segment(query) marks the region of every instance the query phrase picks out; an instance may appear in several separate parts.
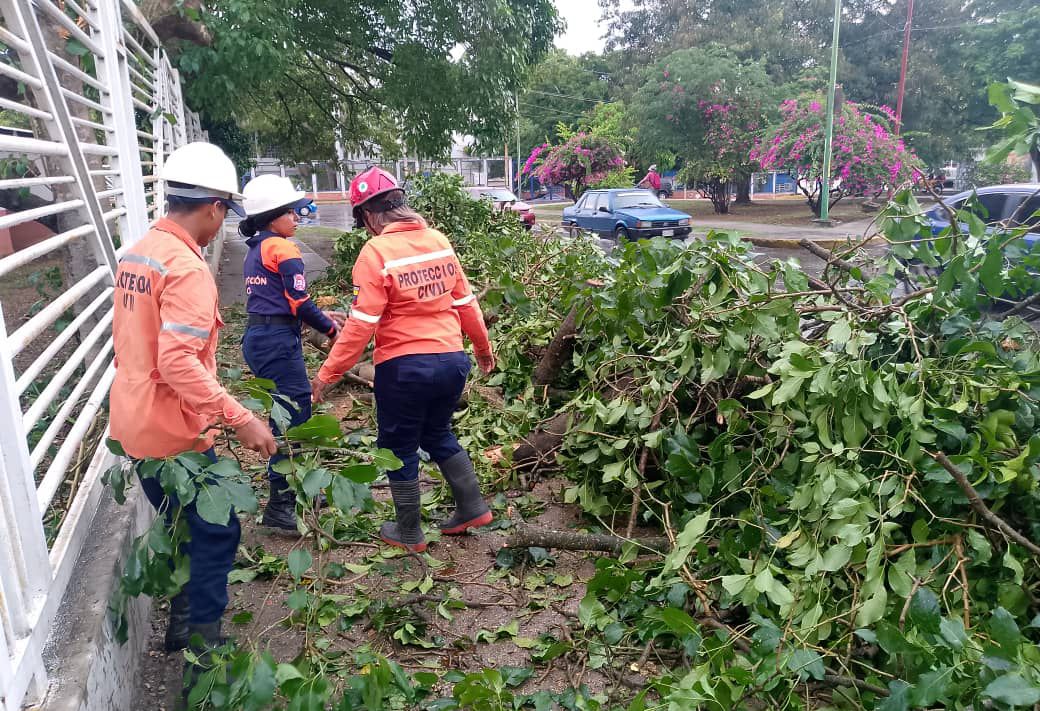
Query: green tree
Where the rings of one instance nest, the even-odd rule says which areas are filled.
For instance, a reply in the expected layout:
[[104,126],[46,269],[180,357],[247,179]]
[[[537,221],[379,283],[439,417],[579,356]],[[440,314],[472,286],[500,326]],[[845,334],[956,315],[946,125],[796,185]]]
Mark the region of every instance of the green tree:
[[1029,156],[1035,172],[1040,174],[1040,117],[1032,107],[1040,105],[1040,86],[1009,80],[1009,83],[995,83],[989,88],[990,103],[1001,112],[1001,117],[990,128],[1001,130],[1005,135],[1005,139],[991,150],[987,157],[987,162],[996,163],[1005,161],[1012,152]]
[[206,112],[213,121],[234,120],[279,147],[289,161],[329,157],[336,137],[350,149],[378,143],[386,155],[406,150],[428,156],[441,156],[450,148],[452,132],[463,131],[480,139],[500,141],[514,124],[514,92],[519,88],[525,69],[548,51],[559,22],[551,0],[480,0],[464,3],[442,0],[422,0],[404,5],[386,0],[363,4],[292,0],[270,4],[246,0],[219,0],[207,5],[202,19],[213,40],[210,45],[185,45],[179,59],[190,105]]
[[549,53],[544,60],[530,68],[519,97],[520,133],[521,152],[527,152],[533,147],[549,141],[557,134],[557,124],[575,127],[584,114],[601,102],[609,102],[612,94],[611,84],[604,60],[596,55],[586,55],[580,58],[569,55],[560,49]]
[[723,48],[714,47],[706,49],[688,49],[676,51],[657,63],[645,76],[644,82],[633,98],[632,119],[638,128],[633,154],[648,163],[659,157],[662,150],[674,153],[682,162],[682,173],[687,181],[702,181],[708,183],[716,213],[728,212],[730,181],[746,183],[755,167],[750,155],[755,136],[766,124],[766,107],[772,105],[773,84],[760,63],[742,61]]

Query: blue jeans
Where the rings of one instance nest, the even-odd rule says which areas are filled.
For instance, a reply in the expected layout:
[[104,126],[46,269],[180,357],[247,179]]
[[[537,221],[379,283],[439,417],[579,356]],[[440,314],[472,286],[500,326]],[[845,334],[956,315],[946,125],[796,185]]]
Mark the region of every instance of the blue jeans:
[[[227,577],[233,566],[240,538],[240,523],[233,511],[226,526],[208,523],[197,512],[193,502],[184,511],[191,538],[183,550],[190,558],[190,577],[186,586],[190,607],[190,624],[206,624],[220,620],[228,604]],[[138,474],[142,488],[153,507],[160,511],[167,498],[158,480],[152,477],[143,478]],[[214,449],[204,452],[211,460],[216,461]],[[180,505],[173,496],[170,500],[170,508]]]
[[[272,380],[276,386],[276,392],[292,400],[292,404],[280,402],[289,411],[292,427],[301,424],[310,419],[312,413],[311,388],[303,356],[301,336],[298,328],[286,325],[253,325],[248,327],[243,338],[242,347],[246,362],[255,376]],[[276,454],[269,461],[268,474],[274,490],[279,491],[285,488],[285,477],[272,469],[277,462],[286,459],[285,455]],[[283,434],[273,420],[269,423],[275,435]]]
[[451,428],[451,418],[465,385],[471,366],[468,354],[461,352],[401,356],[379,364],[375,369],[374,391],[377,409],[378,434],[377,446],[391,450],[405,464],[402,468],[388,474],[391,480],[409,481],[418,478],[419,447],[428,452],[435,463],[444,462],[462,450]]

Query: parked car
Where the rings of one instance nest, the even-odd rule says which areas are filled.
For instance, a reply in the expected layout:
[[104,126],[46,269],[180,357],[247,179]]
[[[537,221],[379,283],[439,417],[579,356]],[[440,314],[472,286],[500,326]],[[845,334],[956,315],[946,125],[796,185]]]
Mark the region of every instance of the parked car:
[[[984,187],[971,191],[966,191],[953,196],[943,202],[955,211],[966,208],[973,194],[977,194],[977,199],[969,209],[992,229],[1001,224],[1010,227],[1029,226],[1029,231],[1025,237],[1025,241],[1031,248],[1040,238],[1040,195],[1035,194],[1040,188],[1040,184],[1011,184]],[[937,205],[928,211],[927,216],[931,224],[931,233],[936,236],[950,225],[948,214],[941,205]],[[967,225],[961,224],[962,229],[967,231]]]
[[510,209],[519,216],[526,229],[531,229],[536,222],[536,218],[531,205],[518,199],[516,195],[508,189],[503,187],[482,186],[466,187],[467,192],[476,200],[488,199],[493,203],[495,208],[499,210]]
[[312,199],[308,203],[295,209],[297,215],[302,218],[310,218],[312,219],[317,217],[318,208],[316,203]]
[[675,238],[686,237],[691,231],[691,216],[666,206],[650,190],[630,188],[625,189],[593,190],[586,192],[575,204],[564,209],[562,221],[564,228],[573,232],[575,228],[593,232],[604,237],[611,237],[617,240],[641,239],[659,236]]

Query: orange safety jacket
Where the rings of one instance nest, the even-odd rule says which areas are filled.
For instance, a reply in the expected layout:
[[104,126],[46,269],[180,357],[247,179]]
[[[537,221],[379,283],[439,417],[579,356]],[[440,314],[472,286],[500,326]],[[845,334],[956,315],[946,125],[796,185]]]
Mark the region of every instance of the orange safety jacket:
[[216,377],[216,348],[219,330],[223,325],[218,310],[217,286],[196,242],[183,228],[168,218],[162,218],[121,258],[115,280],[113,336],[115,352],[116,374],[110,393],[110,430],[112,438],[120,442],[127,454],[135,458],[169,457],[189,450],[204,451],[212,446],[217,433],[210,428],[221,421],[235,428],[247,423],[253,415],[222,388]]
[[374,332],[376,340],[375,365],[403,355],[447,353],[463,350],[462,332],[470,338],[478,355],[490,355],[492,351],[482,313],[457,256],[447,238],[439,232],[413,221],[403,221],[389,224],[380,235],[372,237],[363,247],[353,268],[353,302],[350,314],[318,376],[326,384],[334,383],[356,364]]

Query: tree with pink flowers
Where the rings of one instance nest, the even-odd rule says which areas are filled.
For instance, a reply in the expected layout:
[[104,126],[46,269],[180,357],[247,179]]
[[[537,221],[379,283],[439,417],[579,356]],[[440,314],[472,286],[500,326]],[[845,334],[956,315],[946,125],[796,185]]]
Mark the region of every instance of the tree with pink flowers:
[[563,142],[556,146],[543,145],[534,149],[525,164],[524,172],[533,170],[536,177],[544,184],[563,185],[568,198],[576,201],[585,190],[604,181],[609,176],[624,167],[625,161],[620,149],[610,139],[587,132],[578,132],[568,136]]
[[[921,172],[921,162],[892,131],[895,112],[884,106],[875,112],[853,102],[843,101],[835,117],[829,192],[830,207],[850,195],[874,195],[912,181]],[[822,173],[824,142],[825,101],[821,96],[809,96],[799,99],[789,99],[780,104],[781,120],[759,140],[749,156],[765,170],[787,171],[791,174],[815,215],[820,216],[822,199]]]
[[756,166],[750,155],[756,137],[767,122],[766,109],[774,103],[773,84],[760,63],[741,61],[728,51],[720,48],[696,48],[675,51],[649,69],[644,82],[631,103],[634,122],[638,129],[633,153],[645,163],[660,162],[663,155],[676,155],[679,175],[688,183],[699,183],[705,187],[717,213],[729,212],[731,183],[747,184]]

